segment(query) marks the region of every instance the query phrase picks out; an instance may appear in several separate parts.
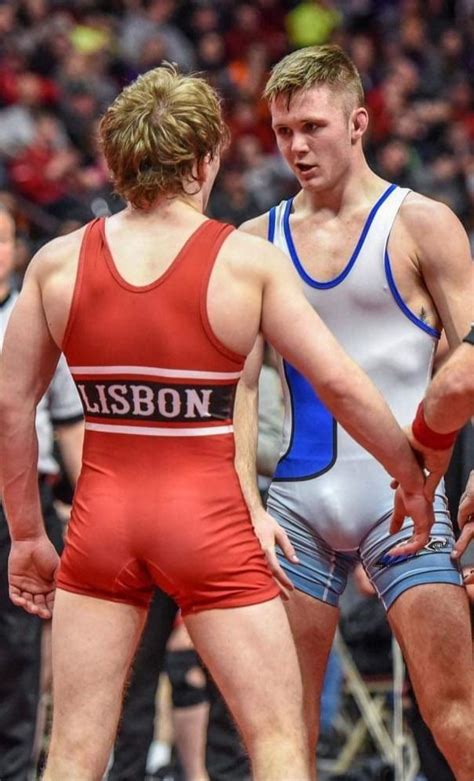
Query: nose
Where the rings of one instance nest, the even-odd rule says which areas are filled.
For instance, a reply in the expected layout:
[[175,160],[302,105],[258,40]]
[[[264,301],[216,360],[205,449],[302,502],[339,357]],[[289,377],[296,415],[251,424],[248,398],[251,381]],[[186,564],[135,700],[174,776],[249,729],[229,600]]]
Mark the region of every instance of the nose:
[[308,147],[305,135],[303,133],[299,133],[295,132],[292,137],[291,145],[291,149],[294,154],[299,155],[306,153],[308,151]]

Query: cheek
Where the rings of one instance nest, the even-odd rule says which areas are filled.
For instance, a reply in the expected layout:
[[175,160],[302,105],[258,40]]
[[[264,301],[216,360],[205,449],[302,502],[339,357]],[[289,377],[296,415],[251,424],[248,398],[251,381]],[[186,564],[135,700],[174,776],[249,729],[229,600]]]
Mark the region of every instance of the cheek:
[[287,139],[284,139],[280,137],[276,138],[277,147],[279,152],[283,157],[287,158],[290,150],[291,145]]
[[14,259],[14,250],[10,245],[4,244],[0,244],[0,263],[2,266],[2,270],[9,266],[13,267]]

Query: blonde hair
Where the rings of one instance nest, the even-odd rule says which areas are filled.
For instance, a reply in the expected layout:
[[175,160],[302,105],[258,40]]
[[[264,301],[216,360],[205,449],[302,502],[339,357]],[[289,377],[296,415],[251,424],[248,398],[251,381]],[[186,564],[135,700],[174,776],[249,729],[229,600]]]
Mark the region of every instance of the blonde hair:
[[285,57],[274,66],[264,91],[264,97],[270,102],[278,96],[283,95],[287,97],[289,103],[296,92],[309,89],[315,86],[324,85],[331,87],[334,91],[350,93],[359,106],[364,105],[364,91],[358,70],[347,54],[338,45],[324,45],[303,48],[291,53]]
[[197,75],[182,75],[173,65],[165,64],[142,75],[120,93],[101,120],[99,131],[101,143],[116,191],[137,208],[148,208],[161,195],[174,196],[185,193],[190,181],[200,182],[199,171],[205,158],[214,156],[228,139],[228,131],[223,119],[218,95],[206,81]]

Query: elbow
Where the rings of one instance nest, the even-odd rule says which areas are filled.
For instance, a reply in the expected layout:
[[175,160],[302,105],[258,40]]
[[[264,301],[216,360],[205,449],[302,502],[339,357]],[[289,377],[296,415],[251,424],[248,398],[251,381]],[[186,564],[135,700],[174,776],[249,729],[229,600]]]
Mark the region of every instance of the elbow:
[[462,366],[458,369],[445,373],[442,384],[439,386],[437,395],[447,411],[463,406],[470,400],[472,405],[474,401],[474,378],[471,372],[465,371]]
[[330,409],[334,416],[341,417],[346,409],[350,410],[353,404],[354,394],[354,389],[347,380],[347,375],[340,373],[335,373],[330,375],[326,374],[317,384],[315,388],[322,402]]

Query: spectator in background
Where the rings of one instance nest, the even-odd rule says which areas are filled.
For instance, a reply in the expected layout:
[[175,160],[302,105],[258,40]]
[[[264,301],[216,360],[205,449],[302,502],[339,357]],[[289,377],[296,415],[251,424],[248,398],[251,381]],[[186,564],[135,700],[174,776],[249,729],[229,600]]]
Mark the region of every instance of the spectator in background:
[[[36,109],[51,109],[78,154],[76,172],[81,181],[83,169],[91,168],[90,145],[84,140],[88,130],[123,85],[164,58],[180,63],[185,69],[202,68],[225,98],[225,111],[236,137],[249,134],[258,138],[266,155],[274,152],[274,141],[268,130],[268,117],[258,98],[258,85],[264,71],[298,41],[289,36],[285,24],[298,19],[297,31],[339,40],[350,51],[360,70],[372,112],[372,131],[366,147],[371,161],[377,158],[379,145],[396,139],[408,144],[411,164],[416,164],[417,188],[428,194],[432,186],[457,209],[460,216],[472,221],[472,172],[473,118],[472,91],[467,74],[474,63],[469,45],[469,10],[461,3],[406,3],[341,0],[337,3],[284,0],[247,0],[237,3],[226,0],[191,0],[187,4],[169,0],[141,0],[92,3],[88,0],[78,0],[65,4],[50,0],[19,1],[0,5],[0,180],[13,190],[17,186],[8,173],[9,158],[34,143]],[[456,200],[444,192],[453,186],[439,181],[439,155],[458,156],[458,151],[446,140],[453,122],[461,123],[465,137],[459,171],[453,183],[461,182],[461,196]],[[89,217],[95,216],[94,193],[80,185],[74,195],[80,199]],[[40,212],[27,209],[30,232],[48,238]],[[245,187],[253,180],[251,164],[245,163]],[[232,146],[227,161],[233,166],[238,155]]]
[[70,193],[74,185],[74,176],[78,163],[79,157],[66,135],[61,125],[52,114],[40,112],[35,119],[35,134],[33,142],[12,158],[8,168],[11,180],[19,194],[44,208],[48,212],[59,219],[65,219],[71,209],[78,207],[79,203]]
[[211,196],[210,205],[210,209],[214,218],[231,224],[236,226],[246,219],[249,219],[249,215],[253,215],[258,208],[254,196],[245,186],[243,171],[236,167],[226,167],[219,178],[215,191]]

